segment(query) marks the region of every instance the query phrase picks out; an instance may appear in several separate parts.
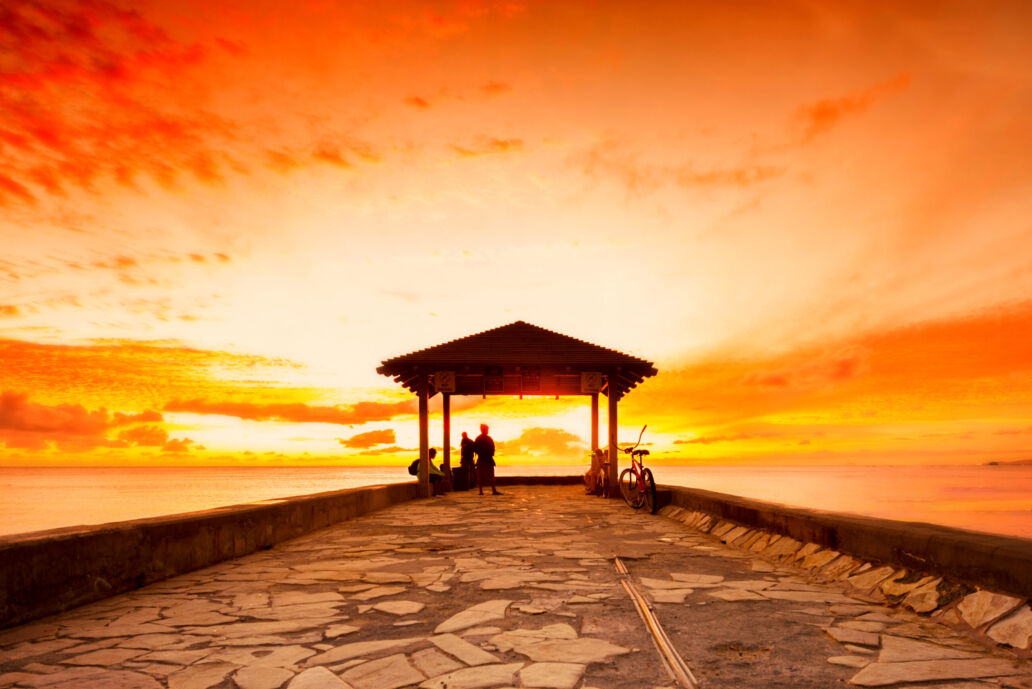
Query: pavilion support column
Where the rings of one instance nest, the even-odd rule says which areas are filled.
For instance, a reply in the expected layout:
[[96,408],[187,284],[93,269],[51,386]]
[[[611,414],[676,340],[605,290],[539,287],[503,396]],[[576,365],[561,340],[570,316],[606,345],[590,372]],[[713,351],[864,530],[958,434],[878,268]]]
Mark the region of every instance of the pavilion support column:
[[599,461],[596,454],[599,447],[599,404],[598,393],[592,393],[591,398],[591,469],[596,472],[599,468]]
[[608,388],[608,426],[609,448],[609,485],[611,498],[621,498],[618,482],[619,471],[618,462],[619,457],[618,440],[618,412],[617,408],[619,392],[611,379]]
[[450,460],[451,441],[450,436],[450,393],[442,393],[443,397],[442,401],[443,413],[443,464],[446,483],[444,487],[447,491],[452,489],[452,474]]
[[432,497],[429,466],[428,403],[429,399],[428,388],[428,382],[425,376],[421,375],[418,385],[419,442],[420,471],[419,472],[420,492],[423,497]]

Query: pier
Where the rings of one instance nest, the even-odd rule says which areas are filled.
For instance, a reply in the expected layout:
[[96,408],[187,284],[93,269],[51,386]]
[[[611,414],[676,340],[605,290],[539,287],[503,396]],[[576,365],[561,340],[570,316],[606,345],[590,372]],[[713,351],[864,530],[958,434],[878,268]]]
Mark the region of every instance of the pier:
[[355,689],[539,687],[597,689],[677,686],[814,689],[838,686],[975,689],[1032,687],[1032,666],[1019,638],[1032,632],[1026,598],[950,584],[890,565],[868,563],[837,551],[672,504],[654,516],[628,509],[622,502],[589,497],[576,485],[505,485],[501,496],[456,493],[425,499],[406,499],[252,553],[0,631],[0,687],[82,689]]

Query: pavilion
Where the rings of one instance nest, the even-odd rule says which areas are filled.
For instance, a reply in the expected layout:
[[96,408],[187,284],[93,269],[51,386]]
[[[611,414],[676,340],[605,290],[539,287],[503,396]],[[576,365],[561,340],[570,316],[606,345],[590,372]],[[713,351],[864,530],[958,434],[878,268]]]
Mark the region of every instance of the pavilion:
[[424,495],[431,495],[429,472],[428,399],[439,392],[443,397],[443,461],[446,473],[450,473],[450,399],[452,395],[538,395],[542,396],[587,395],[591,397],[591,448],[593,453],[599,448],[599,393],[608,397],[609,495],[618,496],[617,484],[618,470],[617,404],[620,399],[646,378],[656,374],[657,370],[651,362],[521,321],[516,322],[382,361],[376,372],[390,377],[418,396],[420,460],[421,464],[420,478]]

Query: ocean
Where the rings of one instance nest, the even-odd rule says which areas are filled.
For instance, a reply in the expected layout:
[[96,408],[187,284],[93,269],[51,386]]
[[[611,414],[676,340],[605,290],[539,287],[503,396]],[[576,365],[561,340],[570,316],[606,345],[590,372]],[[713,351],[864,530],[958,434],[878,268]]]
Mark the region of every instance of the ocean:
[[[693,487],[801,507],[910,521],[920,521],[979,531],[1032,538],[1032,466],[854,466],[780,467],[653,466],[658,483]],[[369,485],[413,480],[404,467],[201,467],[25,468],[0,467],[0,536],[69,526],[97,524],[200,510],[216,507]],[[525,466],[501,465],[499,475],[562,475],[584,472],[585,466]]]

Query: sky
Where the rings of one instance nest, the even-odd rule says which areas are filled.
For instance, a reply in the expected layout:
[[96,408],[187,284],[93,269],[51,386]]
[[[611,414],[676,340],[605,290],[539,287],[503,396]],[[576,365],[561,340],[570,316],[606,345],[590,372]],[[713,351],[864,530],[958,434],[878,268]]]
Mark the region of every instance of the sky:
[[[414,399],[374,371],[381,360],[519,319],[653,361],[660,372],[621,401],[620,438],[633,442],[644,423],[654,462],[697,464],[971,464],[1032,459],[1032,42],[1032,6],[1024,2],[744,2],[466,1],[454,2],[9,0],[0,7],[0,465],[408,464],[418,444]],[[490,422],[502,464],[585,462],[590,421],[586,397],[455,399],[452,435]],[[440,413],[431,421],[431,444],[441,445]]]

